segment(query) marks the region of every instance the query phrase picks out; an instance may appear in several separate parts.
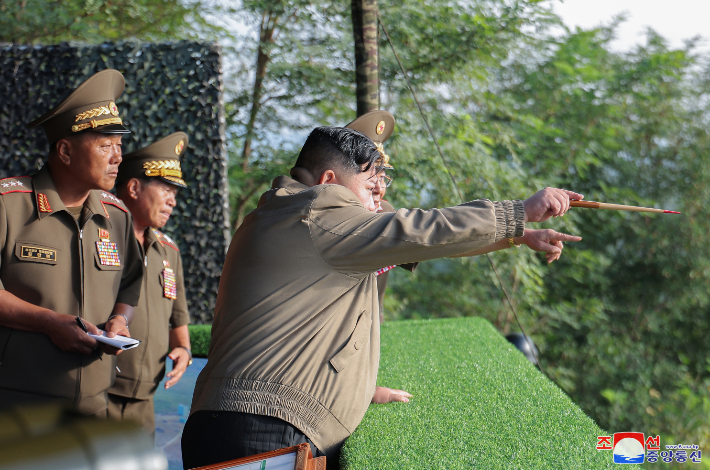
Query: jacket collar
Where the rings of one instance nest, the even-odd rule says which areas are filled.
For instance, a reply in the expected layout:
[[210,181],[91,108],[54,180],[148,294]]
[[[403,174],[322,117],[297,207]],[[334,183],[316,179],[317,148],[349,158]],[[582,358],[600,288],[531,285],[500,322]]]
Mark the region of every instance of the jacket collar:
[[147,247],[145,251],[147,253],[149,249],[153,246],[160,252],[163,257],[167,255],[165,248],[156,234],[154,228],[148,228],[145,232],[144,237],[147,242]]
[[273,180],[272,185],[272,189],[285,189],[293,194],[306,190],[311,187],[298,181],[292,178],[285,176],[279,176]]
[[[47,163],[41,169],[33,178],[33,182],[35,201],[38,211],[38,218],[41,219],[45,217],[61,211],[69,212],[58,194],[54,183],[49,172]],[[98,191],[91,190],[83,206],[90,211],[89,219],[94,215],[99,215],[108,219],[104,210],[98,195]]]

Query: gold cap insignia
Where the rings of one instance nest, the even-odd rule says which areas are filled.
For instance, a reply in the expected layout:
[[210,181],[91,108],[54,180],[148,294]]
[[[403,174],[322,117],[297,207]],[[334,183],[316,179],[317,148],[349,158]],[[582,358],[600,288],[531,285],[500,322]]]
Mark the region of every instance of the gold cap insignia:
[[110,102],[108,106],[110,113],[115,116],[118,116],[119,114],[118,108],[114,102]]
[[143,168],[145,171],[144,175],[151,177],[161,177],[171,181],[177,182],[179,184],[185,186],[185,184],[182,178],[182,174],[179,160],[162,160],[160,161],[151,161],[143,163]]
[[175,150],[175,154],[179,156],[184,148],[185,142],[184,144],[184,140],[180,140],[178,144],[176,145]]
[[376,131],[377,135],[381,135],[384,132],[385,128],[385,121],[381,121],[377,124]]

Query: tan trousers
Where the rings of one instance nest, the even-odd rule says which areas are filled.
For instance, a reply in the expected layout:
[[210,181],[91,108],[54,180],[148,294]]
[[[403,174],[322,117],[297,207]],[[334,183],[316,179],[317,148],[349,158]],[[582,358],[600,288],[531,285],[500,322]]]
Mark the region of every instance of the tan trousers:
[[149,399],[145,400],[129,398],[112,394],[108,394],[108,418],[116,420],[130,420],[141,424],[154,438],[155,432],[155,421],[153,396]]

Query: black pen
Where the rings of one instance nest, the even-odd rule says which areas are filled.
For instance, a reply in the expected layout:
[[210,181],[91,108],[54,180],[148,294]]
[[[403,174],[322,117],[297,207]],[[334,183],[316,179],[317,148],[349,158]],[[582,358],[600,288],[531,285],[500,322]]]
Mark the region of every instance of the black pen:
[[78,316],[75,319],[78,325],[84,332],[88,334],[89,333],[87,328],[82,319]]
[[[75,317],[76,322],[78,325],[85,333],[89,334],[88,330],[82,319],[78,316]],[[97,350],[97,354],[100,360],[102,360],[102,354],[101,352]],[[116,365],[116,369],[120,372],[120,370]]]

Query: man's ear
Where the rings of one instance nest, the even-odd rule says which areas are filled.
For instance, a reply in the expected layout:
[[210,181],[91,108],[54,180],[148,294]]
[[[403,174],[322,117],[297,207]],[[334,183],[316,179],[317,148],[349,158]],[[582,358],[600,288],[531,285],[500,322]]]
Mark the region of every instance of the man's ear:
[[61,138],[55,145],[55,154],[58,159],[65,165],[69,166],[71,162],[72,143],[69,139]]
[[141,189],[141,182],[136,178],[131,178],[126,184],[126,188],[125,195],[133,200],[137,200],[139,197]]
[[329,169],[329,170],[324,171],[318,179],[318,184],[340,184],[338,179],[334,171]]

